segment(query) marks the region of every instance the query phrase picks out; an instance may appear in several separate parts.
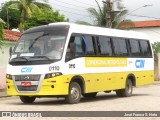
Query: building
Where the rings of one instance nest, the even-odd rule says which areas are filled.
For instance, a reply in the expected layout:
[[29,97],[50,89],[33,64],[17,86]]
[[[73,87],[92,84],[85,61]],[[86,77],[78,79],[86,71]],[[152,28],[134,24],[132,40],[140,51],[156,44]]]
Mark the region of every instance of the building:
[[10,54],[9,56],[9,51],[10,47],[13,47],[14,46],[16,42],[19,38],[21,35],[21,33],[19,32],[8,30],[4,29],[3,34],[4,34],[5,42],[4,40],[4,45],[3,45],[1,50],[0,48],[0,89],[4,89],[5,87],[6,82],[5,80],[6,72],[6,68],[9,58]]
[[150,20],[148,21],[138,21],[134,22],[134,26],[129,26],[129,25],[124,23],[119,26],[122,28],[126,28],[134,31],[141,32],[145,33],[146,34],[150,37],[151,41],[151,43],[153,43],[159,41],[160,43],[160,20]]

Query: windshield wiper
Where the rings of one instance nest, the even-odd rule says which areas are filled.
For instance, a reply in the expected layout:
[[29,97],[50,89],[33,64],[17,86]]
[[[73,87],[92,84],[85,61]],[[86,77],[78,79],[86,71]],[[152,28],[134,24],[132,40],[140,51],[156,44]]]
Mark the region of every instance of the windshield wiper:
[[53,60],[46,56],[34,56],[29,58],[42,58],[46,59],[50,61],[51,61]]
[[39,38],[49,35],[49,33],[45,33],[47,34],[44,34],[40,36],[39,36],[36,38],[35,39],[31,45],[29,47],[29,51],[31,49],[36,42],[38,39],[39,41]]

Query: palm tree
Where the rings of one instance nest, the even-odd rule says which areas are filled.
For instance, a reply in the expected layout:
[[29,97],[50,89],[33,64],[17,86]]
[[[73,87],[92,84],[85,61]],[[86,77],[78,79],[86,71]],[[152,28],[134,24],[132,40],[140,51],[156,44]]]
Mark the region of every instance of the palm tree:
[[90,13],[94,21],[94,25],[104,27],[106,24],[106,6],[104,6],[101,8],[98,2],[96,1],[98,0],[95,0],[97,4],[98,8],[98,10],[95,9],[97,8],[92,8],[92,7],[87,9],[89,13],[89,15]]
[[[96,8],[92,8],[92,7],[87,9],[89,13],[92,17],[94,21],[94,24],[93,25],[97,26],[106,27],[106,25],[108,21],[106,20],[109,20],[105,18],[107,18],[106,10],[107,11],[108,4],[110,4],[111,5],[109,9],[111,9],[110,17],[111,25],[110,27],[113,28],[120,28],[120,24],[122,23],[126,23],[131,25],[129,26],[134,26],[134,23],[130,20],[128,20],[124,19],[128,12],[125,8],[124,10],[124,7],[118,8],[121,10],[117,11],[112,11],[112,4],[107,2],[104,3],[102,8],[97,1],[98,0],[95,0],[96,4],[97,2],[98,10]],[[83,21],[77,21],[77,23],[83,24]]]
[[[38,12],[42,12],[40,11],[44,8],[49,8],[47,9],[52,10],[51,6],[45,3],[36,2],[35,0],[19,0],[15,1],[9,1],[5,4],[9,7],[19,9],[20,13],[20,23],[19,28],[21,32],[23,28],[24,30],[24,23],[26,19],[32,16],[32,12],[34,11]],[[47,0],[43,0],[45,1]]]

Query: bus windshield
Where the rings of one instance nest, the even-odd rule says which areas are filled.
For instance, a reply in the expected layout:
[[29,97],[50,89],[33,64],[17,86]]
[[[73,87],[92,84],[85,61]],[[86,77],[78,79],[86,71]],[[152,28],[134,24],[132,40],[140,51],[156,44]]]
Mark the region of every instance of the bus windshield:
[[[31,61],[36,59],[41,60],[60,60],[62,56],[63,50],[64,47],[67,34],[67,31],[65,30],[52,30],[50,31],[45,31],[35,32],[24,34],[21,37],[17,43],[12,53],[12,55],[10,61],[14,61],[12,59],[20,58],[27,61]],[[17,59],[16,61],[18,61]]]

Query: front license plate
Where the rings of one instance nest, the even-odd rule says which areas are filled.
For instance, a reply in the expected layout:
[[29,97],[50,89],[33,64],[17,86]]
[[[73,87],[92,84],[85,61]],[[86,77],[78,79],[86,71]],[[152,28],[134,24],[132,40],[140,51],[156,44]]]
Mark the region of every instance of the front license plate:
[[31,82],[21,82],[21,86],[31,86]]

